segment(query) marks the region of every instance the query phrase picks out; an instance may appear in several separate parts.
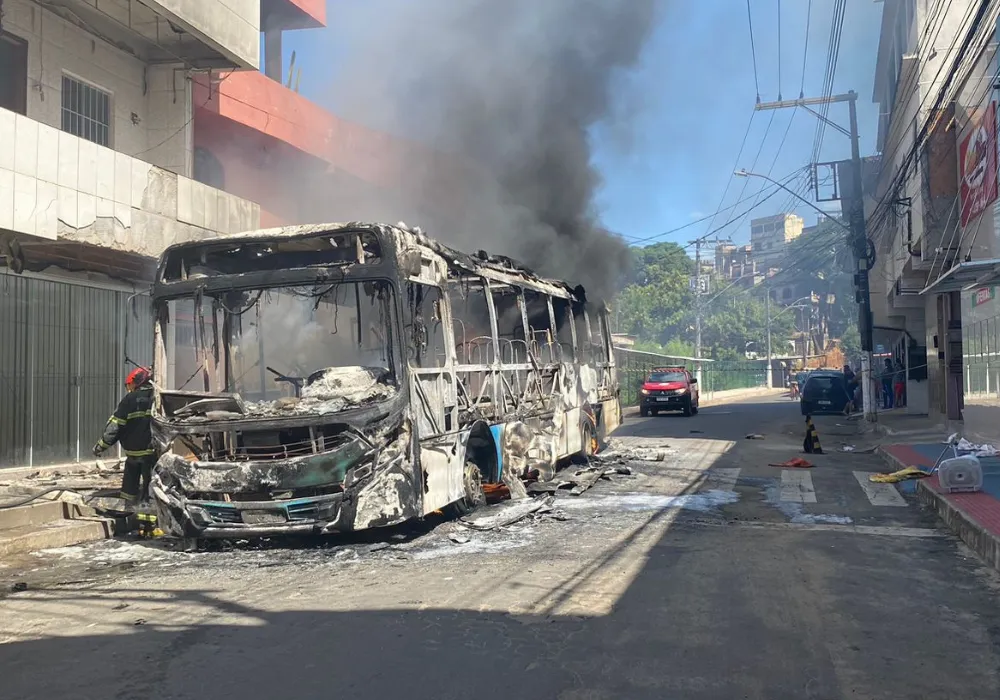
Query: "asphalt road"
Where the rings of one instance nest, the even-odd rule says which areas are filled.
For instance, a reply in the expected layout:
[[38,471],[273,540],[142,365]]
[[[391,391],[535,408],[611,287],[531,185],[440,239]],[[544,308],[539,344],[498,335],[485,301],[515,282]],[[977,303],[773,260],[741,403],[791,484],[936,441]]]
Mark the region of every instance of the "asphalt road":
[[[767,465],[801,455],[802,424],[797,405],[785,399],[711,407],[692,418],[667,416],[630,420],[620,432],[620,458],[637,473],[601,483],[582,496],[557,498],[555,512],[492,533],[471,532],[452,523],[379,533],[381,538],[359,537],[184,555],[157,544],[113,543],[47,552],[33,572],[9,572],[29,582],[28,590],[0,598],[0,696],[23,699],[238,698],[481,699],[741,698],[972,699],[1000,697],[1000,615],[998,578],[904,494],[866,490],[864,474],[885,468],[875,455],[837,452],[843,442],[863,447],[853,423],[834,417],[817,420],[826,454],[812,458],[816,468],[794,472]],[[748,432],[764,434],[764,440],[745,440]]]

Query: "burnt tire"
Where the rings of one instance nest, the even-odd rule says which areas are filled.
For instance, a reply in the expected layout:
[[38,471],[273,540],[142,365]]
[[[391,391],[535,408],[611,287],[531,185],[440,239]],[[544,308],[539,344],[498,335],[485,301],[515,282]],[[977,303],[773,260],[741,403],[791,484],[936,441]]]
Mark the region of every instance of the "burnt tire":
[[477,508],[486,504],[486,496],[483,487],[481,469],[473,462],[469,461],[465,464],[463,475],[464,494],[462,498],[446,507],[444,511],[448,516],[459,517],[469,514]]

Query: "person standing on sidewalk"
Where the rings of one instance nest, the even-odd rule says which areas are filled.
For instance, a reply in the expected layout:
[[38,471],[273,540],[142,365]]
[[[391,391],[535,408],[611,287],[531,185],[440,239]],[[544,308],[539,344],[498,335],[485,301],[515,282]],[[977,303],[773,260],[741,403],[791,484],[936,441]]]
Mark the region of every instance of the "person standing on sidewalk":
[[902,364],[897,360],[894,365],[894,400],[896,408],[905,406],[906,373]]
[[108,422],[103,434],[93,448],[94,455],[98,457],[116,443],[120,444],[126,455],[121,493],[121,498],[132,503],[147,497],[152,468],[157,458],[151,434],[151,412],[153,397],[153,389],[149,371],[144,368],[137,368],[131,372],[126,380],[127,393],[122,399]]
[[883,400],[883,409],[889,409],[893,408],[893,388],[895,371],[892,362],[891,358],[885,358],[884,362],[884,366],[880,375]]

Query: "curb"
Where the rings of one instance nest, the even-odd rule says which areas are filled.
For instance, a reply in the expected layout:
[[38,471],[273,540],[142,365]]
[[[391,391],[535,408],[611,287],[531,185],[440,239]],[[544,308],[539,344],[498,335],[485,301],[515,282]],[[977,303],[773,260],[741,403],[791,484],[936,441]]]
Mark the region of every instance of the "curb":
[[[916,489],[919,502],[934,512],[947,526],[955,534],[983,560],[995,569],[1000,571],[1000,538],[985,528],[961,508],[946,498],[944,494],[938,492],[927,483],[927,479],[922,479],[917,482]],[[906,468],[906,464],[880,447],[876,451],[888,465],[895,469]]]
[[47,523],[39,527],[27,526],[7,530],[0,538],[0,557],[52,548],[63,547],[113,537],[113,521],[102,518],[91,519],[65,520]]

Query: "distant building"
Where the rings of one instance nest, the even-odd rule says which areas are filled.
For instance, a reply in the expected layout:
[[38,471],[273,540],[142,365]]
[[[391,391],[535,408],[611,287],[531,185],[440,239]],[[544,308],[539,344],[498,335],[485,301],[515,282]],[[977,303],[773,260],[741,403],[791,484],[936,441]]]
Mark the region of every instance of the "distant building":
[[782,213],[774,216],[751,220],[751,246],[754,260],[760,270],[785,267],[785,257],[787,244],[799,237],[803,233],[804,223],[803,218],[791,213]]
[[756,271],[753,260],[751,245],[738,246],[731,243],[722,243],[715,248],[715,273],[721,277],[732,280],[753,276]]

